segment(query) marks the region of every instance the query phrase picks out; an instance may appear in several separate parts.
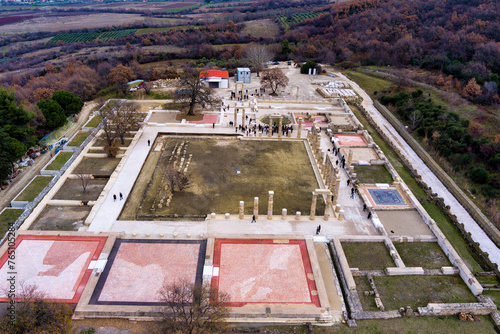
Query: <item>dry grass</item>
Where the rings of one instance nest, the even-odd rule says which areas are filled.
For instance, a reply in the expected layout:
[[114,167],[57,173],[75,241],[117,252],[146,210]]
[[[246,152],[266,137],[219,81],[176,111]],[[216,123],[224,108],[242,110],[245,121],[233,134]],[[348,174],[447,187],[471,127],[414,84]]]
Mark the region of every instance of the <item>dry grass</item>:
[[279,26],[275,22],[270,19],[265,19],[261,20],[257,20],[246,22],[245,27],[241,32],[242,35],[250,35],[255,38],[273,38],[279,34],[280,32]]
[[[170,207],[156,208],[154,214],[161,215],[202,215],[212,213],[237,213],[239,200],[246,202],[245,214],[252,214],[254,196],[260,198],[259,210],[262,214],[267,211],[268,190],[275,191],[273,214],[280,214],[282,208],[287,208],[289,213],[299,211],[307,215],[310,210],[312,191],[318,187],[310,162],[302,142],[284,142],[221,140],[205,140],[189,138],[187,153],[193,155],[188,171],[192,183],[185,192],[175,192]],[[145,199],[141,213],[147,215],[152,214],[150,209],[161,185],[161,171],[165,170],[170,154],[176,144],[184,140],[172,139],[167,142],[166,156],[159,161],[159,171],[153,181],[150,189],[145,195],[139,194],[133,195]],[[150,176],[143,177],[142,172],[135,187],[144,188],[144,182],[149,182]],[[324,204],[318,200],[316,214],[323,214]],[[152,171],[148,168],[144,173],[151,175]],[[134,216],[133,212],[128,212],[129,217]],[[241,169],[241,174],[237,174],[237,168]]]

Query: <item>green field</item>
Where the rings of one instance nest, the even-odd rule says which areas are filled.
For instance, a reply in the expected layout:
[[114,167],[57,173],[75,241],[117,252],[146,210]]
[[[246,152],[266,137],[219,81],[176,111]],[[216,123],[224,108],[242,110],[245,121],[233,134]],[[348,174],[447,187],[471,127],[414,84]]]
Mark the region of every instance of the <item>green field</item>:
[[167,9],[163,12],[168,13],[173,13],[181,11],[193,9],[201,7],[200,6],[200,4],[194,4],[196,5],[192,5],[178,8],[175,8]]
[[87,132],[80,131],[73,139],[72,141],[67,144],[67,146],[71,146],[76,147],[81,145],[90,134],[90,132],[86,131]]
[[38,195],[50,182],[53,178],[52,176],[38,176],[34,178],[34,179],[24,190],[20,195],[15,198],[15,201],[25,201],[30,202],[34,200]]
[[105,42],[111,39],[117,39],[125,37],[136,32],[138,29],[126,29],[122,30],[118,30],[105,32],[71,33],[62,33],[55,36],[46,43],[51,44],[55,44],[60,41],[66,43],[87,42],[91,42],[96,40]]
[[0,237],[4,237],[3,236],[6,232],[11,224],[15,222],[24,211],[24,209],[5,209],[0,215]]
[[57,170],[61,169],[66,162],[70,159],[73,154],[73,152],[60,152],[50,165],[49,164],[46,168],[46,170]]
[[281,26],[286,30],[288,30],[289,29],[291,24],[295,24],[299,23],[308,19],[313,19],[323,13],[324,12],[315,12],[311,13],[298,13],[294,14],[290,17],[289,17],[285,15],[279,15],[278,17],[278,21]]
[[97,127],[101,121],[102,119],[102,117],[98,115],[96,115],[89,121],[83,126],[88,127]]

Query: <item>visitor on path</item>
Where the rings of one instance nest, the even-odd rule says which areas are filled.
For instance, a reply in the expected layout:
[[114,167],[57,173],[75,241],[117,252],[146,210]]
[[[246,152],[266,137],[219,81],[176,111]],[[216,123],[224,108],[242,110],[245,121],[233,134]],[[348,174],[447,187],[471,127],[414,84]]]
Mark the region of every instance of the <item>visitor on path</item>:
[[150,140],[148,138],[147,144],[148,142],[148,148],[150,145]]
[[113,193],[113,197],[114,201],[116,201],[116,197],[117,198],[115,193],[114,195]]
[[351,198],[354,198],[354,188],[351,188]]
[[347,185],[348,187],[351,181],[350,179],[347,179]]
[[370,219],[372,215],[370,211],[368,214],[368,217],[366,218]]
[[251,223],[256,223],[256,218],[254,214],[252,217],[252,219]]
[[363,204],[363,211],[365,212],[367,208],[367,205],[365,204]]
[[213,130],[215,127],[215,123],[213,123]]
[[318,225],[318,226],[316,230],[316,235],[318,235],[319,234],[321,229],[321,225]]
[[124,199],[123,198],[123,196],[121,192],[120,191],[119,196],[120,200]]

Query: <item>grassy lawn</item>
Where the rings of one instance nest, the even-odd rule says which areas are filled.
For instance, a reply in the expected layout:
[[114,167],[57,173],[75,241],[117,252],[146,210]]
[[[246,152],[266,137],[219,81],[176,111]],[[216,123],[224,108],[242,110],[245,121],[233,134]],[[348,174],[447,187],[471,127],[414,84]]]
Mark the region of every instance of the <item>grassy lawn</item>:
[[342,72],[348,77],[359,85],[369,94],[371,98],[376,98],[375,92],[377,92],[377,95],[382,95],[379,93],[385,90],[390,89],[390,87],[394,85],[390,80],[388,80],[372,76],[361,72],[351,70],[347,70]]
[[395,267],[395,264],[386,247],[382,242],[343,242],[342,246],[347,259],[348,263],[351,268],[358,268],[361,270],[383,270],[388,267]]
[[0,215],[0,239],[5,234],[11,224],[15,222],[24,211],[24,209],[5,209]]
[[81,145],[86,139],[90,134],[90,132],[86,131],[85,132],[81,131],[77,133],[77,134],[73,139],[72,141],[67,144],[67,146],[73,146],[77,147]]
[[368,280],[366,276],[354,276],[354,280],[356,285],[356,289],[360,300],[364,311],[379,311],[379,310],[376,305],[375,300],[375,296],[369,296],[371,295],[366,296],[364,295],[364,291],[370,291],[371,289]]
[[48,185],[53,178],[52,176],[38,176],[34,178],[34,179],[24,190],[19,196],[14,199],[17,201],[26,201],[30,202],[34,200],[39,193]]
[[101,121],[102,119],[102,117],[98,115],[95,115],[91,120],[84,125],[84,127],[97,127]]
[[392,184],[393,180],[391,175],[384,165],[371,165],[369,166],[355,166],[355,172],[357,175],[357,180],[361,183],[369,184],[378,183],[385,183]]
[[394,243],[395,246],[401,258],[407,267],[422,267],[426,269],[439,269],[444,266],[451,266],[451,264],[437,243],[425,242],[407,242],[405,243]]
[[73,154],[73,152],[59,152],[55,159],[54,159],[52,163],[45,168],[47,170],[60,170],[64,165],[71,157]]
[[121,159],[115,158],[88,158],[84,157],[72,174],[91,174],[95,176],[108,177],[112,174]]
[[[290,118],[286,117],[283,117],[282,120],[282,125],[289,125],[291,122]],[[262,118],[259,120],[263,123],[268,124],[270,123],[269,116],[266,116]],[[276,122],[277,125],[279,125],[279,118],[271,118],[273,123]]]
[[[152,176],[141,178],[141,182],[152,182],[148,191],[130,195],[145,199],[140,214],[151,215],[151,206],[155,204],[155,215],[204,215],[213,212],[220,214],[227,213],[237,213],[239,201],[245,201],[245,214],[252,214],[254,197],[259,197],[259,212],[264,215],[267,211],[268,191],[274,191],[274,199],[273,214],[277,215],[281,213],[282,208],[287,208],[289,215],[299,211],[308,215],[311,207],[312,192],[318,185],[306,151],[302,142],[219,140],[188,138],[186,157],[193,154],[188,170],[190,184],[184,192],[175,192],[169,207],[156,205],[166,196],[163,174],[167,169],[171,153],[176,145],[187,141],[180,139],[168,139],[164,153],[159,159],[157,172]],[[316,214],[323,215],[324,203],[320,198],[317,202]],[[242,172],[237,174],[237,167]]]
[[478,302],[463,281],[460,276],[374,276],[373,278],[386,310],[396,310],[402,307],[410,306],[414,311],[418,307],[423,307],[430,303],[467,303]]
[[[117,139],[115,139],[114,144],[118,146],[119,147],[128,147],[132,141],[132,139],[126,139],[124,140],[124,144],[122,144],[119,138]],[[106,145],[106,141],[103,139],[96,139],[93,145],[95,147],[103,147]]]
[[350,105],[353,112],[357,118],[372,137],[375,142],[381,149],[401,177],[411,190],[416,197],[425,201],[422,205],[431,217],[437,224],[452,245],[468,266],[473,273],[483,271],[481,267],[474,258],[467,244],[456,228],[453,224],[440,209],[437,205],[433,204],[422,188],[418,184],[403,164],[398,156],[392,149],[373,128],[368,122],[361,111],[357,107]]

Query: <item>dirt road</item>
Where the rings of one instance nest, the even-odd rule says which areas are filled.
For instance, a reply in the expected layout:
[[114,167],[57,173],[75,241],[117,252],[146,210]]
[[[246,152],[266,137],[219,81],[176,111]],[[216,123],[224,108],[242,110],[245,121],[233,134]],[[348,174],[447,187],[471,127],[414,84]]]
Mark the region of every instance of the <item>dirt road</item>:
[[[30,181],[33,177],[39,174],[41,169],[46,165],[51,158],[51,153],[47,153],[37,158],[32,166],[23,168],[23,170],[5,190],[0,191],[0,211],[5,207],[10,206],[10,203],[17,195]],[[93,111],[96,105],[95,103],[87,103],[80,113],[77,121],[74,126],[64,135],[68,138],[70,138],[87,122],[90,112]]]

